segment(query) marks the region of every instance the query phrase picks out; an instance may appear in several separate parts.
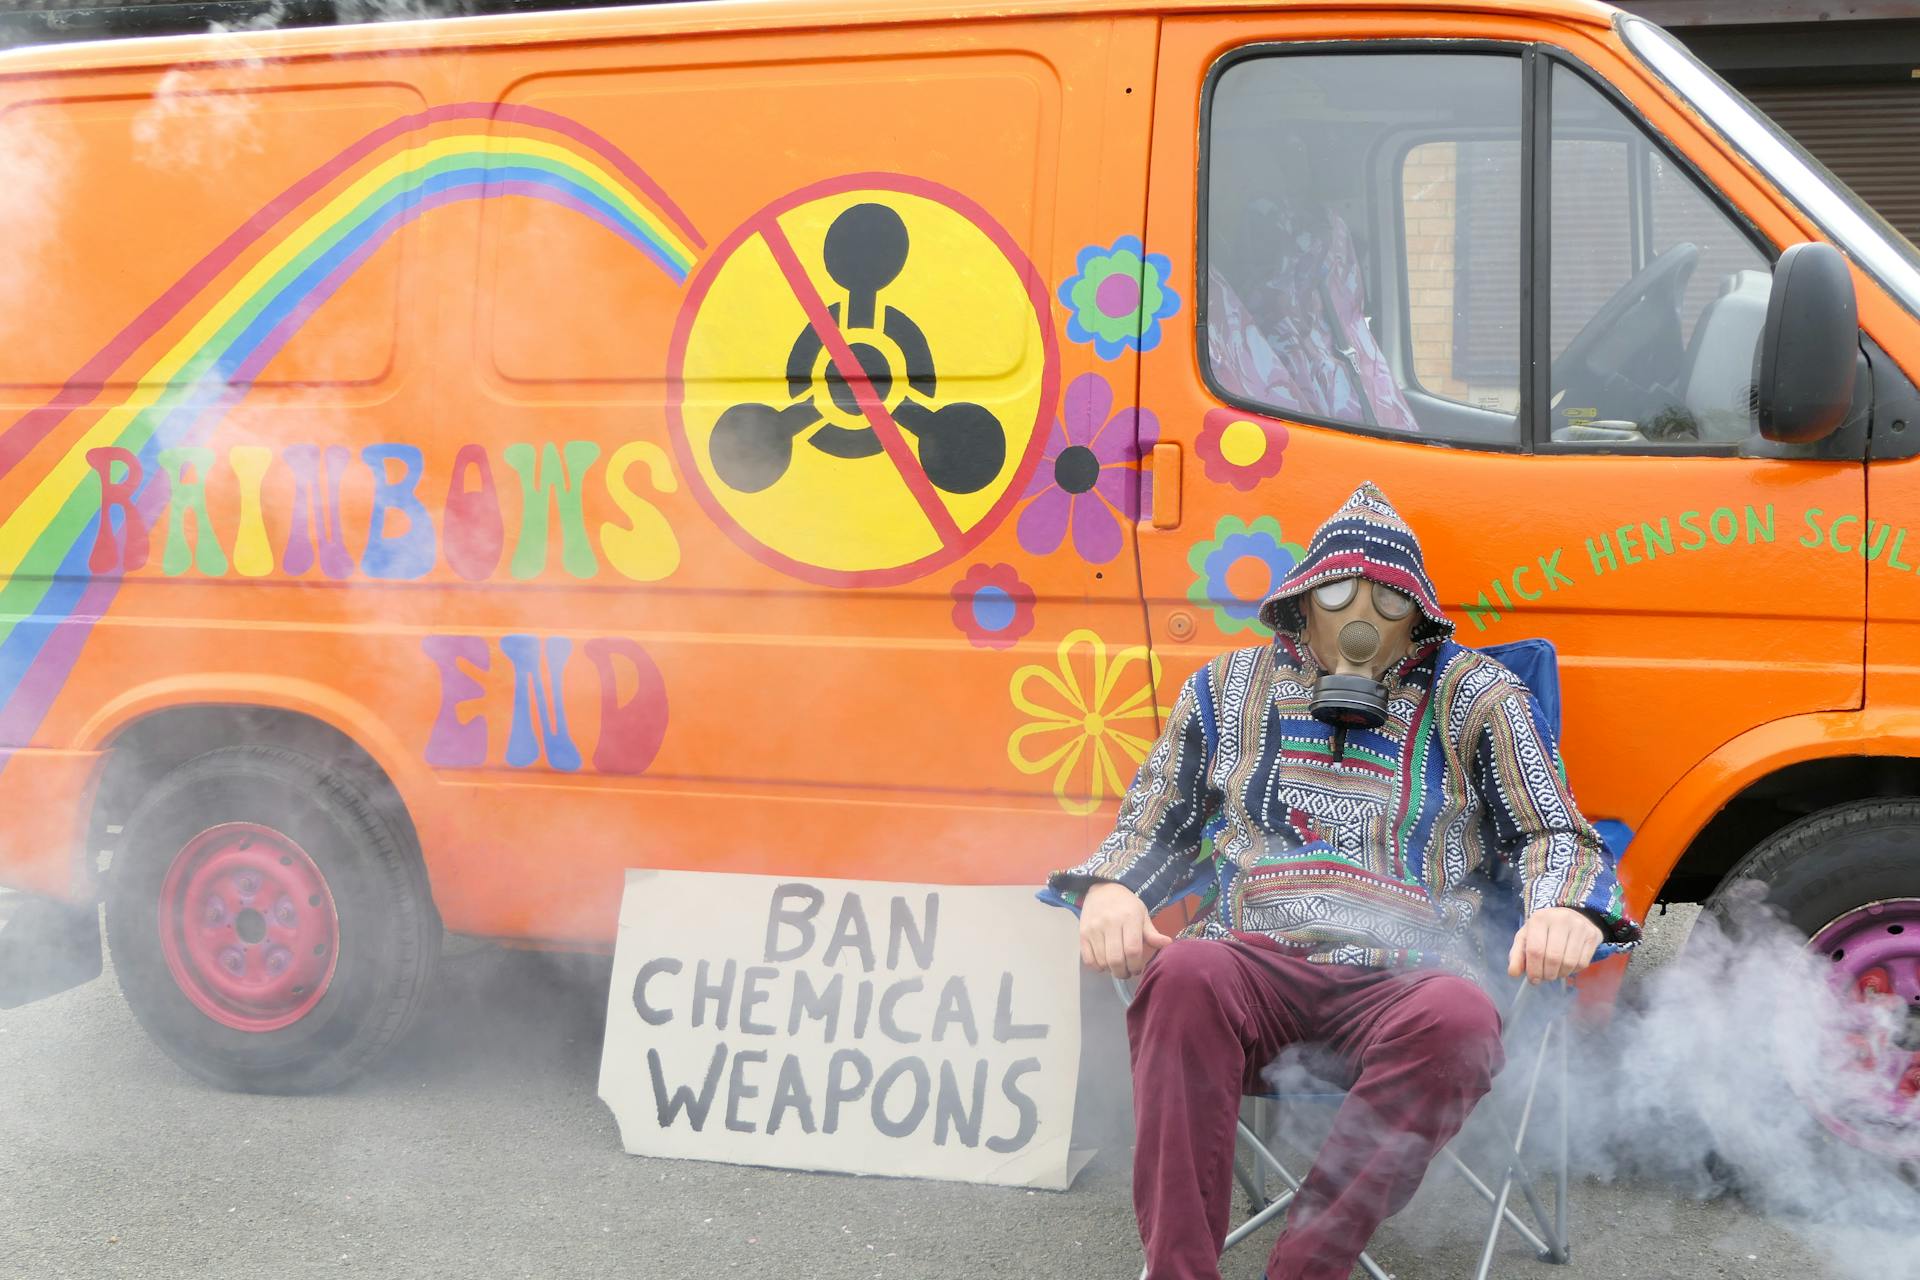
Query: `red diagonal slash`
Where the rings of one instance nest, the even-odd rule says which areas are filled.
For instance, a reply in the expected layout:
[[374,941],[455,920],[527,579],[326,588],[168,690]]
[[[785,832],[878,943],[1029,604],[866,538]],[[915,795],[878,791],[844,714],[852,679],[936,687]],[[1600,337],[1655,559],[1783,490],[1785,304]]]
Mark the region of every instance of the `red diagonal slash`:
[[947,508],[938,496],[895,421],[875,393],[866,374],[775,219],[767,218],[759,229],[775,261],[817,335],[822,339],[833,365],[838,368],[882,446],[944,546],[958,542],[963,534]]

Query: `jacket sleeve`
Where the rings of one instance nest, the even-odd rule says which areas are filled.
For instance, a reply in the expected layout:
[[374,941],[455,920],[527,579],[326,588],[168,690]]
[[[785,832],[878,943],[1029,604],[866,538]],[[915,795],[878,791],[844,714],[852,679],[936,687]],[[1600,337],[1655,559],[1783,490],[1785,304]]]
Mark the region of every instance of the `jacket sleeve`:
[[1640,924],[1628,917],[1613,858],[1596,831],[1578,810],[1551,734],[1524,688],[1514,688],[1493,702],[1476,744],[1474,785],[1491,819],[1500,848],[1519,875],[1525,915],[1555,905],[1579,910],[1600,925],[1605,941],[1625,947],[1640,939]]
[[1202,668],[1185,682],[1160,735],[1141,764],[1121,804],[1115,827],[1091,857],[1076,867],[1052,873],[1047,885],[1074,904],[1091,884],[1111,880],[1132,889],[1153,909],[1159,908],[1184,879],[1200,849],[1207,821],[1219,809],[1219,795],[1208,786],[1210,755],[1206,718],[1211,712],[1212,665]]

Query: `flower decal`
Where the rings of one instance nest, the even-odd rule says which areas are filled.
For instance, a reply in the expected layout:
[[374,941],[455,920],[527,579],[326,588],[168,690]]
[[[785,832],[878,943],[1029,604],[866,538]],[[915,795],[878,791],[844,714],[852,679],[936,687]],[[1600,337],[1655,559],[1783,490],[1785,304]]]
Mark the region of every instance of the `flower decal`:
[[1061,416],[1055,422],[1040,463],[1022,498],[1029,501],[1015,526],[1020,547],[1040,556],[1056,551],[1071,526],[1075,552],[1092,565],[1112,562],[1124,545],[1121,522],[1136,520],[1141,507],[1139,461],[1158,439],[1158,421],[1150,411],[1130,407],[1114,413],[1114,392],[1098,373],[1084,373],[1066,389]]
[[1030,719],[1008,738],[1008,757],[1016,769],[1027,775],[1051,774],[1053,794],[1064,810],[1077,816],[1092,813],[1110,798],[1119,796],[1153,742],[1157,712],[1153,695],[1160,678],[1160,660],[1144,646],[1130,646],[1113,654],[1095,633],[1081,628],[1061,640],[1054,664],[1023,665],[1015,672],[1009,687],[1014,707]]
[[1209,480],[1230,485],[1243,492],[1251,491],[1263,480],[1279,473],[1288,438],[1287,428],[1280,423],[1233,409],[1219,408],[1207,413],[1194,447]]
[[1021,581],[1012,566],[1004,564],[975,564],[951,591],[954,602],[952,617],[956,626],[974,646],[996,650],[1010,648],[1033,628],[1035,595],[1031,587]]
[[1117,239],[1111,247],[1091,246],[1082,249],[1077,258],[1077,273],[1059,286],[1058,298],[1071,312],[1067,334],[1075,342],[1092,342],[1100,359],[1114,359],[1130,348],[1141,351],[1152,350],[1160,341],[1161,321],[1173,317],[1180,304],[1179,295],[1169,287],[1172,270],[1169,258],[1159,254],[1142,254],[1142,242],[1131,234]]
[[1270,635],[1270,629],[1257,617],[1261,605],[1306,553],[1301,545],[1283,540],[1280,523],[1271,516],[1262,516],[1249,524],[1236,515],[1225,515],[1216,524],[1213,539],[1196,544],[1189,552],[1188,565],[1199,577],[1188,589],[1187,598],[1210,611],[1219,630],[1228,635],[1249,630]]

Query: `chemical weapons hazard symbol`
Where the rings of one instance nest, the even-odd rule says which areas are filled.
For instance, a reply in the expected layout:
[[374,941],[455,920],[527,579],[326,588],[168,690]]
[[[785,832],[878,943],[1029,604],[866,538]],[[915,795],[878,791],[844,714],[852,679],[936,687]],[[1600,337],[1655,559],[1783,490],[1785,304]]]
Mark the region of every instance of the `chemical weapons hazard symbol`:
[[1012,238],[972,201],[944,187],[890,175],[862,175],[805,188],[763,209],[720,245],[695,278],[673,342],[670,419],[686,470],[709,513],[752,555],[794,576],[839,585],[880,585],[911,580],[968,552],[1004,519],[1034,469],[1055,400],[1057,363],[1043,284]]

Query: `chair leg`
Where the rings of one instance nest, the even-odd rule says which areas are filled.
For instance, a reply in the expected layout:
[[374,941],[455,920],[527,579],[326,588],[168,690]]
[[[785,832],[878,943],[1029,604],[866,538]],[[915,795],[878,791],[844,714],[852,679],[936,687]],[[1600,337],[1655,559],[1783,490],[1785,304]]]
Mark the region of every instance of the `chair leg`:
[[[1298,1193],[1290,1190],[1279,1197],[1264,1209],[1250,1217],[1229,1233],[1222,1247],[1222,1255],[1287,1210]],[[1364,1251],[1358,1258],[1358,1263],[1364,1272],[1373,1280],[1396,1280]]]
[[1264,1131],[1267,1127],[1264,1123],[1260,1099],[1243,1099],[1243,1107],[1250,1104],[1253,1111],[1252,1126],[1236,1132],[1234,1159],[1235,1177],[1247,1195],[1252,1211],[1260,1211],[1273,1201],[1268,1193],[1266,1172],[1255,1162],[1243,1159],[1243,1151],[1250,1149],[1251,1141],[1247,1135],[1257,1130]]
[[1396,1280],[1393,1275],[1383,1270],[1378,1263],[1374,1261],[1368,1253],[1363,1252],[1358,1259],[1359,1265],[1372,1280]]
[[[1503,1211],[1504,1221],[1518,1232],[1536,1252],[1541,1261],[1558,1264],[1570,1262],[1570,1238],[1566,1221],[1570,1206],[1568,1128],[1571,1100],[1568,1094],[1570,1035],[1563,1020],[1557,1020],[1542,1030],[1540,1044],[1543,1051],[1551,1045],[1555,1050],[1550,1068],[1543,1054],[1537,1054],[1529,1090],[1537,1089],[1539,1081],[1551,1069],[1558,1084],[1550,1091],[1556,1094],[1554,1146],[1552,1152],[1555,1193],[1554,1213],[1550,1215],[1534,1185],[1535,1177],[1521,1151],[1521,1141],[1509,1136],[1500,1117],[1483,1112],[1476,1119],[1492,1128],[1507,1146],[1512,1173],[1539,1229],[1538,1234],[1508,1206]],[[1478,1194],[1491,1204],[1498,1204],[1498,1196],[1450,1146],[1444,1153]],[[1556,1033],[1560,1041],[1553,1045]]]
[[1282,1194],[1262,1209],[1247,1218],[1229,1232],[1222,1246],[1222,1254],[1233,1248],[1269,1222],[1285,1213],[1295,1198],[1296,1193],[1290,1191]]
[[[1490,1204],[1497,1204],[1497,1193],[1491,1188],[1462,1160],[1449,1148],[1443,1152],[1473,1189]],[[1540,1254],[1545,1255],[1551,1251],[1548,1243],[1537,1234],[1511,1208],[1504,1210],[1504,1220],[1517,1232]]]
[[[1243,1121],[1238,1126],[1237,1141],[1251,1153],[1257,1166],[1270,1171],[1284,1182],[1288,1189],[1230,1232],[1223,1246],[1223,1253],[1284,1212],[1296,1198],[1301,1188],[1301,1183],[1271,1152]],[[1364,1251],[1358,1259],[1359,1266],[1373,1280],[1395,1280]]]
[[1504,1173],[1495,1201],[1495,1212],[1474,1280],[1487,1280],[1498,1239],[1507,1215],[1507,1203],[1514,1184],[1521,1146],[1524,1142],[1538,1088],[1540,1073],[1557,1026],[1551,1024],[1543,1035],[1528,1082],[1528,1087]]
[[1285,1183],[1291,1193],[1298,1193],[1301,1183],[1271,1152],[1243,1120],[1237,1123],[1237,1142],[1250,1152],[1257,1165],[1271,1172]]
[[[1528,1165],[1518,1153],[1517,1141],[1513,1147],[1512,1166],[1515,1177],[1515,1183],[1522,1193],[1541,1231],[1550,1233],[1553,1229],[1549,1224],[1551,1218],[1533,1186],[1534,1177]],[[1553,1261],[1554,1247],[1542,1241],[1528,1230],[1525,1234],[1545,1260]],[[1520,1220],[1509,1209],[1509,1218],[1517,1224]],[[1496,1130],[1505,1139],[1504,1127],[1496,1124]]]
[[1566,1021],[1559,1023],[1559,1039],[1557,1068],[1558,1116],[1555,1219],[1554,1248],[1550,1253],[1550,1261],[1560,1264],[1571,1262],[1571,1243],[1569,1221],[1569,1134],[1572,1099],[1570,1093],[1569,1047],[1570,1033]]
[[[1517,1183],[1545,1240],[1526,1227],[1509,1209],[1506,1217],[1535,1248],[1542,1261],[1561,1265],[1570,1261],[1570,1243],[1567,1235],[1568,1189],[1568,1162],[1567,1031],[1564,1023],[1554,1023],[1543,1032],[1543,1046],[1558,1037],[1553,1069],[1558,1077],[1556,1117],[1558,1130],[1555,1141],[1555,1212],[1550,1216],[1534,1187],[1535,1177],[1521,1153],[1522,1137],[1510,1140],[1512,1168]],[[1455,1164],[1460,1166],[1483,1196],[1491,1200],[1494,1195],[1454,1156]],[[1491,1122],[1504,1141],[1508,1138],[1504,1125],[1496,1117]],[[1544,1061],[1537,1060],[1538,1074],[1544,1074],[1548,1069]]]
[[1239,1149],[1244,1148],[1252,1157],[1256,1171],[1264,1179],[1264,1171],[1270,1171],[1283,1181],[1288,1189],[1279,1196],[1267,1201],[1228,1234],[1222,1252],[1235,1246],[1266,1223],[1285,1212],[1299,1192],[1299,1181],[1272,1154],[1243,1119],[1237,1122],[1236,1143],[1236,1168],[1239,1161]]
[[1256,1211],[1268,1206],[1270,1200],[1256,1170],[1250,1169],[1236,1148],[1233,1165],[1235,1178],[1248,1197],[1251,1208]]

